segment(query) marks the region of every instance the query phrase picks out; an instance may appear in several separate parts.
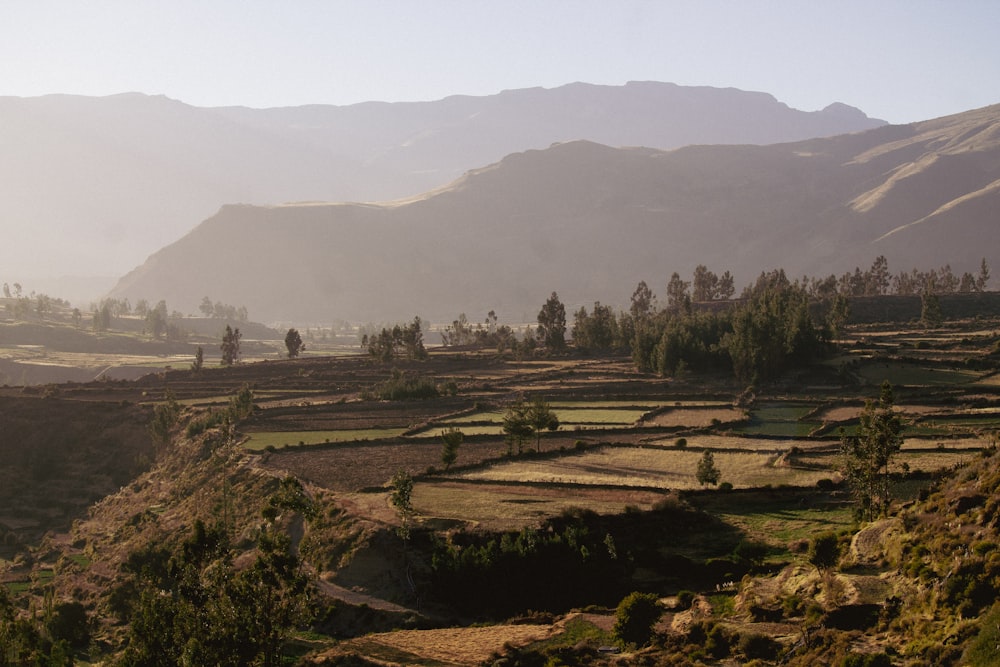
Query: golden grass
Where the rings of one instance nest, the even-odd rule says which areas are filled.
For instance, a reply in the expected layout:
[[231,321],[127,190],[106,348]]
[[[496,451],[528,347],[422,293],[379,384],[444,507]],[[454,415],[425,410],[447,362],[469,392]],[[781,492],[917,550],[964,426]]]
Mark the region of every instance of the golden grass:
[[442,518],[466,522],[476,525],[482,524],[494,529],[516,529],[529,524],[535,524],[547,517],[558,515],[571,508],[581,508],[601,514],[621,513],[627,505],[649,510],[663,498],[663,493],[654,491],[620,491],[601,489],[575,489],[570,493],[566,489],[515,485],[471,483],[459,481],[419,482],[414,487],[412,498],[414,508],[420,519]]
[[[458,476],[464,479],[502,482],[561,483],[671,489],[689,489],[702,488],[696,478],[697,465],[702,455],[701,451],[691,449],[668,449],[633,447],[609,447],[587,453],[554,459],[517,461],[498,464],[483,470],[470,471]],[[738,489],[770,485],[812,486],[820,479],[831,477],[831,471],[795,468],[781,464],[779,455],[762,452],[721,452],[714,452],[715,463],[721,473],[721,481],[727,481]]]
[[369,635],[355,642],[363,649],[363,644],[371,643],[410,653],[425,659],[435,660],[446,664],[463,665],[482,664],[494,654],[502,650],[505,644],[519,646],[550,637],[554,630],[552,625],[504,625],[498,626],[420,630],[405,630]]

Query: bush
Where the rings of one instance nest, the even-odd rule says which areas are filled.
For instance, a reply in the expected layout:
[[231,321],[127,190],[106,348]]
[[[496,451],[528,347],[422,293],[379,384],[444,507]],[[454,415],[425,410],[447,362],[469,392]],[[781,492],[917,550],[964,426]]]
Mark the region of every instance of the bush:
[[682,610],[685,610],[690,608],[694,600],[695,596],[694,592],[687,590],[682,590],[677,595],[677,607]]
[[836,534],[832,532],[828,532],[819,535],[814,538],[810,544],[808,557],[810,564],[821,570],[830,570],[836,567],[839,561],[840,555],[840,547],[838,538]]
[[709,655],[717,659],[722,659],[728,657],[731,652],[731,648],[732,638],[722,625],[715,625],[708,631],[705,643],[705,648]]
[[687,439],[683,437],[681,437],[676,439],[675,443],[675,447],[680,448],[685,448],[687,445]]
[[653,628],[663,612],[655,595],[648,593],[633,592],[624,598],[617,607],[616,618],[612,632],[614,637],[623,644],[634,644],[638,646],[643,646],[650,642],[653,635]]
[[774,660],[777,658],[780,647],[777,641],[766,635],[755,633],[747,633],[740,636],[739,643],[739,649],[748,659]]

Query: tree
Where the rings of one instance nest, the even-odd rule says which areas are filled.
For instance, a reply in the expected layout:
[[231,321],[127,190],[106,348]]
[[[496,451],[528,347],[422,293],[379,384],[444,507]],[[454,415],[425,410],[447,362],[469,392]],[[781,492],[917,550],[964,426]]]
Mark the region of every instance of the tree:
[[391,489],[390,502],[396,509],[400,517],[401,525],[399,532],[404,541],[408,540],[410,532],[410,524],[414,511],[412,505],[413,480],[410,474],[400,469],[393,476],[390,482]]
[[641,647],[649,643],[653,635],[653,629],[663,613],[663,608],[659,606],[656,595],[650,593],[632,592],[621,601],[617,607],[615,621],[612,631],[614,637],[624,645],[632,644]]
[[450,428],[440,434],[443,445],[441,457],[441,461],[447,471],[450,467],[456,461],[459,447],[464,440],[464,435],[462,431],[454,428]]
[[168,326],[168,315],[166,302],[162,299],[147,314],[145,319],[149,333],[154,338],[160,338],[167,332]]
[[589,316],[584,306],[574,314],[574,325],[572,331],[573,344],[580,349],[589,351],[606,350],[612,348],[618,338],[618,323],[611,307],[602,305],[599,301],[594,303],[593,312]]
[[640,322],[651,316],[655,309],[655,297],[645,281],[640,281],[637,286],[631,297],[630,314],[635,322]]
[[199,309],[205,318],[209,318],[213,316],[214,312],[214,308],[212,300],[208,296],[204,296],[201,303],[199,306]]
[[565,307],[560,300],[556,292],[552,293],[537,315],[539,337],[547,348],[551,350],[562,350],[565,346],[566,316]]
[[524,440],[532,435],[533,429],[528,413],[529,408],[521,400],[509,405],[502,420],[502,428],[505,434],[508,447],[508,455],[512,455],[515,444],[518,454],[522,453]]
[[677,272],[674,272],[667,284],[667,311],[675,315],[683,314],[690,311],[691,299],[689,292],[690,283],[682,280]]
[[194,361],[192,362],[191,369],[194,373],[198,373],[202,370],[203,366],[204,358],[203,348],[199,345],[196,349]]
[[715,485],[720,481],[721,474],[714,461],[714,456],[711,451],[706,449],[698,463],[696,473],[696,480],[703,486],[708,484]]
[[816,536],[810,543],[808,555],[809,562],[815,567],[822,572],[827,572],[835,568],[839,561],[840,555],[840,549],[839,540],[836,534],[832,532],[827,532]]
[[693,276],[692,300],[696,302],[713,300],[716,296],[719,280],[718,276],[713,272],[709,271],[705,265],[698,265],[695,269]]
[[556,431],[559,427],[559,420],[557,416],[551,409],[548,403],[542,397],[536,397],[526,411],[525,416],[527,421],[535,435],[536,439],[536,451],[540,451],[540,435],[542,430]]
[[976,291],[981,292],[985,291],[985,290],[990,278],[990,273],[988,265],[984,256],[981,262],[979,274],[975,282]]
[[856,500],[856,512],[861,520],[870,521],[876,519],[887,511],[891,500],[889,470],[892,459],[901,447],[903,422],[899,414],[894,412],[894,398],[891,384],[886,380],[882,385],[879,400],[867,402],[860,416],[856,436],[842,435],[843,472]]
[[921,295],[921,320],[924,325],[931,328],[939,327],[944,319],[942,313],[938,295],[926,289]]
[[287,350],[287,355],[290,359],[298,357],[301,351],[306,350],[299,332],[295,328],[290,328],[286,334],[285,339],[285,343]]
[[730,272],[727,270],[720,276],[716,291],[716,298],[720,300],[730,300],[735,292],[734,279]]
[[220,365],[231,366],[240,362],[240,342],[242,335],[239,328],[234,329],[227,324],[220,347],[222,354]]

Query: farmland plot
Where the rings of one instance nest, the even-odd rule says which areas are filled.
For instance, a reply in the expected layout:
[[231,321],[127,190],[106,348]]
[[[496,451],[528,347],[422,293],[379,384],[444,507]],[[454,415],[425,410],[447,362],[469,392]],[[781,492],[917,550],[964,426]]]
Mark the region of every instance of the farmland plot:
[[[485,469],[461,473],[458,478],[502,482],[552,483],[670,489],[701,489],[695,475],[701,452],[687,449],[664,449],[648,447],[604,447],[597,450],[545,460],[524,460],[494,464]],[[800,469],[781,463],[781,456],[772,453],[719,451],[714,454],[715,462],[721,473],[721,479],[738,488],[771,485],[788,485],[809,486],[832,473],[828,470]]]

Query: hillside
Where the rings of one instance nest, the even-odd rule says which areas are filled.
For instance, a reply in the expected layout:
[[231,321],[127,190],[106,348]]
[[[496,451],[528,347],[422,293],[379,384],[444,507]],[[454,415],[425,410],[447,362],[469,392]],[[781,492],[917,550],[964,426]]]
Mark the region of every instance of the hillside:
[[507,322],[532,321],[546,295],[555,290],[572,310],[595,300],[623,306],[637,281],[646,280],[658,293],[673,270],[689,277],[697,264],[733,273],[739,286],[751,281],[763,267],[783,267],[790,276],[840,274],[884,254],[892,272],[950,264],[956,272],[975,271],[981,259],[1000,266],[995,212],[1000,204],[1000,105],[939,119],[829,138],[766,146],[690,146],[670,151],[641,148],[613,148],[582,140],[515,154],[419,197],[380,204],[229,205],[123,278],[113,292],[120,297],[162,299],[192,311],[205,292],[248,307],[262,320],[405,320],[415,315],[446,322],[465,311],[473,320],[492,308]]
[[[125,94],[99,98],[59,95],[31,98],[0,97],[0,175],[5,185],[0,197],[4,235],[20,241],[0,247],[0,262],[7,281],[30,282],[34,288],[74,299],[97,297],[99,286],[80,278],[53,284],[59,276],[119,276],[226,203],[275,204],[291,201],[367,201],[409,196],[449,182],[469,169],[495,162],[507,154],[566,140],[586,139],[613,145],[644,145],[665,149],[692,143],[769,143],[862,130],[884,124],[840,103],[814,113],[794,110],[763,93],[646,82],[617,86],[575,84],[553,89],[512,90],[486,97],[459,96],[421,103],[367,103],[342,107],[319,105],[277,109],[199,108],[160,96]],[[23,248],[44,248],[45,267],[23,253]]]

